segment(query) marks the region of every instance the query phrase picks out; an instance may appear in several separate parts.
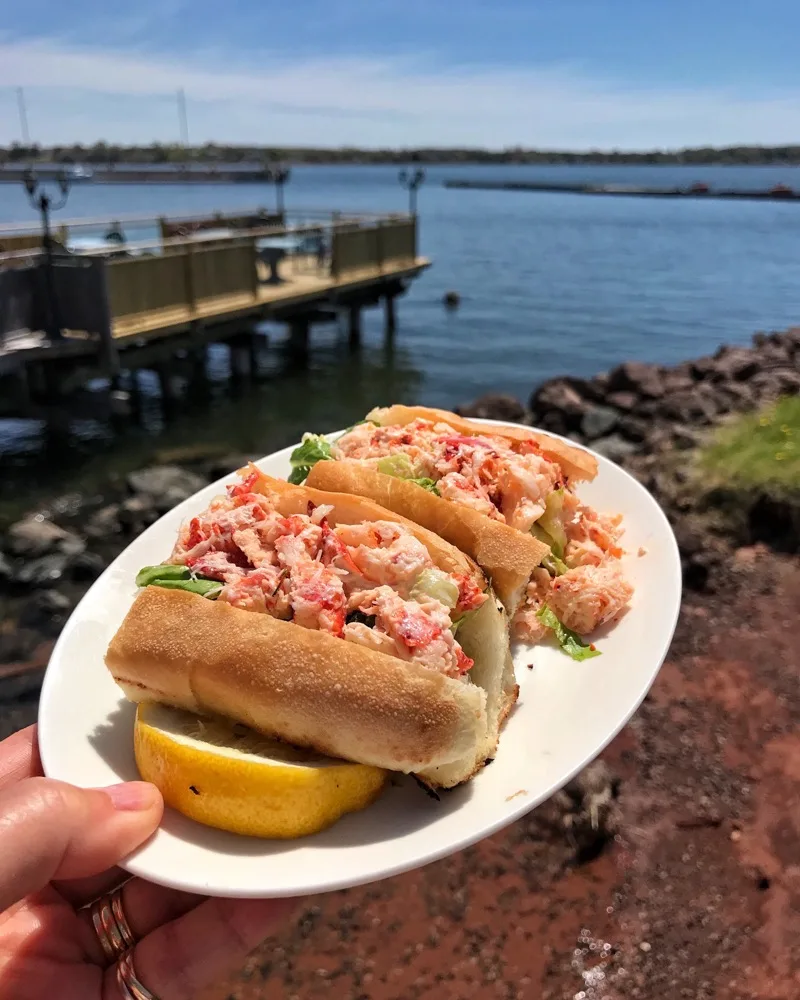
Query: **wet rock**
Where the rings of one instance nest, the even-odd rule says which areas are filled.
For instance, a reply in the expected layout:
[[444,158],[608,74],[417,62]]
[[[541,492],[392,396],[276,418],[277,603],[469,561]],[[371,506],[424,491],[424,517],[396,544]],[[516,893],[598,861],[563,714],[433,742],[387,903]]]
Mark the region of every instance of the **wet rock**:
[[49,638],[55,638],[61,630],[71,610],[72,603],[66,595],[56,590],[42,590],[35,593],[24,603],[19,616],[19,623],[22,628],[30,629]]
[[610,392],[605,399],[607,403],[623,413],[627,413],[634,410],[639,402],[639,399],[635,393],[626,391]]
[[639,445],[646,440],[651,429],[654,425],[650,421],[631,415],[626,415],[619,420],[617,426],[618,432],[627,440]]
[[710,373],[711,378],[716,381],[744,381],[751,378],[760,371],[762,366],[756,354],[748,348],[724,346],[717,351],[714,357],[714,366]]
[[90,582],[97,578],[103,571],[106,567],[106,560],[96,553],[86,551],[75,557],[72,561],[69,567],[69,572],[72,579],[78,582]]
[[156,521],[159,515],[154,503],[153,498],[146,495],[128,497],[119,507],[118,517],[121,525],[131,533],[137,533]]
[[613,434],[593,442],[592,449],[614,462],[620,463],[633,454],[638,450],[636,445],[617,434]]
[[619,415],[617,411],[611,408],[592,404],[588,407],[581,420],[581,431],[589,441],[608,435],[618,425]]
[[710,424],[719,411],[719,407],[712,391],[707,390],[700,386],[696,386],[693,390],[681,393],[675,393],[664,399],[658,404],[658,415],[666,418],[684,423],[693,423]]
[[656,399],[664,396],[664,385],[661,371],[658,367],[640,362],[632,361],[622,364],[610,372],[608,388],[613,392],[623,391],[632,392],[638,396]]
[[8,546],[11,553],[21,557],[32,558],[53,553],[76,554],[85,548],[85,543],[77,535],[62,528],[40,515],[34,515],[21,520],[10,527],[7,534]]
[[708,378],[716,370],[715,359],[707,356],[692,360],[689,364],[689,368],[692,378],[696,381],[702,381]]
[[11,579],[13,575],[13,566],[9,559],[0,551],[0,583],[5,582]]
[[678,424],[670,429],[669,434],[673,446],[681,450],[692,449],[701,444],[703,437],[702,433],[698,431],[689,425],[683,424]]
[[70,560],[75,557],[57,552],[39,558],[26,561],[15,574],[14,578],[17,583],[33,588],[55,587],[64,577],[67,571]]
[[119,533],[121,529],[120,515],[120,504],[109,504],[94,512],[88,520],[85,529],[86,536],[93,538],[104,538]]
[[5,633],[0,633],[0,664],[20,662],[29,659],[41,641],[40,636],[34,631],[22,628],[15,628],[13,632]]
[[469,418],[495,419],[516,422],[523,422],[527,416],[527,412],[523,404],[513,396],[501,394],[487,394],[480,397],[471,404],[457,408],[456,412],[460,415]]
[[165,465],[148,468],[130,474],[127,479],[128,486],[135,495],[150,498],[152,506],[161,514],[191,496],[206,485],[206,481],[198,474],[178,466]]
[[209,482],[214,482],[221,478],[226,477],[244,467],[253,459],[252,455],[241,453],[232,453],[216,459],[208,465],[208,478]]
[[719,387],[716,395],[721,412],[735,412],[747,410],[755,407],[756,401],[752,386],[748,383],[732,382]]
[[748,387],[757,403],[775,400],[780,396],[787,394],[792,395],[800,392],[800,372],[787,368],[760,371],[748,382]]
[[587,402],[567,379],[555,379],[545,383],[536,390],[531,398],[531,409],[534,415],[539,418],[546,416],[551,411],[555,411],[567,422],[568,426],[577,427],[587,407]]

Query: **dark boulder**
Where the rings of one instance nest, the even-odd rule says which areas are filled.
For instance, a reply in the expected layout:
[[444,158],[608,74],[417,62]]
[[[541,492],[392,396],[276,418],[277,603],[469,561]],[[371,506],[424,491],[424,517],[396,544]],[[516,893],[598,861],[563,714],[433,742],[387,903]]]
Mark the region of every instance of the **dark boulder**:
[[617,427],[618,433],[627,440],[637,444],[644,442],[647,438],[650,431],[653,426],[652,422],[629,414],[621,417],[618,422]]
[[619,463],[623,463],[625,459],[636,453],[638,449],[636,445],[617,434],[613,434],[595,441],[591,444],[593,449],[613,462]]
[[56,590],[42,590],[34,593],[23,605],[18,620],[21,627],[35,631],[48,638],[55,638],[60,632],[72,608],[72,603],[66,595]]
[[76,557],[74,557],[58,552],[25,561],[14,575],[14,581],[27,587],[38,589],[38,588],[53,587],[59,584],[66,575],[71,559]]
[[535,390],[530,401],[530,408],[535,418],[540,418],[551,412],[559,413],[569,425],[577,427],[588,405],[586,400],[571,381],[565,378],[557,378],[544,383]]
[[635,393],[627,391],[621,391],[608,393],[606,400],[607,404],[624,413],[628,413],[636,409],[639,399]]
[[762,365],[755,353],[748,348],[723,346],[716,353],[713,360],[714,364],[710,377],[715,381],[745,381],[751,378],[761,370]]
[[609,373],[609,390],[613,392],[632,392],[641,397],[656,399],[664,395],[663,373],[657,366],[635,361],[630,361],[618,366]]
[[164,465],[144,469],[130,474],[127,479],[128,485],[134,495],[148,498],[152,505],[158,513],[164,513],[179,503],[191,496],[206,485],[205,479],[196,473],[173,465]]
[[85,534],[91,538],[105,538],[119,533],[121,529],[120,514],[120,504],[109,504],[95,511],[89,518],[85,527]]
[[617,425],[619,421],[619,413],[614,409],[592,404],[584,412],[581,422],[581,430],[586,439],[591,441],[609,434]]
[[523,404],[513,396],[502,394],[487,394],[480,397],[472,403],[456,408],[455,412],[464,417],[471,418],[494,419],[515,422],[524,422],[527,417],[527,413]]
[[689,363],[690,374],[695,381],[702,381],[711,376],[716,369],[716,364],[714,358],[706,356],[694,360]]
[[208,478],[209,482],[214,482],[230,475],[239,469],[247,466],[248,462],[252,460],[253,456],[241,453],[231,453],[214,459],[208,466]]
[[85,544],[79,536],[60,527],[40,514],[27,517],[11,526],[7,534],[7,546],[10,552],[19,557],[32,558],[55,553],[76,554],[85,548]]
[[99,554],[87,551],[75,557],[72,561],[69,567],[69,574],[74,581],[81,582],[90,582],[97,578],[103,571],[106,567],[106,561]]

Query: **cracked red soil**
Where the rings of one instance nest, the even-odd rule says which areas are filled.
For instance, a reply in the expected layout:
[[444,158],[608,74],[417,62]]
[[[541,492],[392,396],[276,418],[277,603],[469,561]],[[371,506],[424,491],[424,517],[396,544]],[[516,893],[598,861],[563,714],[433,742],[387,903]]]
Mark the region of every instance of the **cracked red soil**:
[[715,594],[687,595],[671,653],[645,705],[603,756],[619,780],[618,830],[595,859],[580,865],[564,831],[563,806],[553,799],[507,830],[450,859],[387,882],[304,901],[297,923],[253,954],[242,972],[202,997],[285,1000],[461,1000],[467,998],[567,1000],[713,998],[728,1000],[793,1000],[800,995],[800,661],[797,639],[800,565],[760,550],[740,550],[728,578]]

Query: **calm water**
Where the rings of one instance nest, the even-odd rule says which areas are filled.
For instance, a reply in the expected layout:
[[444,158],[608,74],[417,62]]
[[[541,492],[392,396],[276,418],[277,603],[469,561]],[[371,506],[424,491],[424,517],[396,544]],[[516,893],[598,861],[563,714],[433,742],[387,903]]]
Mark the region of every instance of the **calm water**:
[[[421,248],[435,263],[400,303],[397,345],[393,355],[383,353],[379,311],[365,312],[365,349],[355,361],[336,330],[317,328],[309,371],[295,370],[283,352],[279,327],[262,357],[265,379],[255,388],[232,389],[224,383],[228,352],[213,347],[210,372],[219,382],[212,401],[204,408],[199,435],[197,410],[163,425],[155,404],[143,429],[115,433],[85,405],[67,431],[60,414],[47,435],[41,422],[0,421],[0,496],[45,486],[55,475],[63,486],[107,468],[145,462],[155,449],[183,447],[200,438],[231,449],[263,452],[289,442],[299,429],[340,425],[378,401],[409,400],[451,406],[493,389],[526,397],[540,380],[564,372],[589,375],[630,357],[669,363],[712,350],[722,342],[745,342],[757,329],[777,329],[800,322],[800,204],[609,198],[541,193],[445,190],[443,177],[575,180],[663,185],[705,181],[718,186],[764,188],[780,181],[800,188],[800,167],[476,167],[431,168],[420,194]],[[73,187],[64,217],[200,212],[272,205],[273,190],[251,186],[85,186]],[[286,193],[288,209],[400,210],[408,204],[394,167],[308,167],[295,169]],[[0,185],[0,223],[33,217],[20,188]],[[461,307],[455,314],[444,311],[441,298],[448,288],[461,293]],[[155,397],[157,386],[149,380],[144,388]]]

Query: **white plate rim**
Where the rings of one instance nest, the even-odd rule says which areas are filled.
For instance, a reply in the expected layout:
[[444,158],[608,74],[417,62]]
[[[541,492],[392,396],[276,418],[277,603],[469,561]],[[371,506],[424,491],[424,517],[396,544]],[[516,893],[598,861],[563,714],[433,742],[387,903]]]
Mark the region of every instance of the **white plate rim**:
[[[628,485],[648,504],[655,519],[660,522],[662,533],[658,536],[668,543],[668,553],[676,581],[662,619],[663,631],[657,652],[649,651],[652,666],[646,677],[641,678],[629,708],[595,749],[585,754],[546,789],[523,797],[497,819],[481,823],[462,836],[420,855],[353,875],[331,876],[324,885],[308,884],[299,881],[297,886],[252,890],[209,885],[198,888],[198,881],[182,878],[178,872],[168,879],[155,878],[146,863],[140,863],[138,851],[122,861],[119,866],[132,875],[175,889],[234,898],[278,898],[330,892],[379,881],[423,867],[463,850],[504,829],[547,800],[600,755],[629,722],[641,705],[652,686],[668,653],[680,613],[682,597],[682,580],[679,550],[672,528],[663,510],[649,491],[625,469],[596,452],[565,437],[542,429],[507,421],[482,419],[480,423],[523,428],[544,434],[587,452],[602,464],[608,464],[629,481]],[[38,718],[38,736],[40,755],[45,775],[57,771],[49,742],[47,718],[50,688],[56,684],[56,671],[51,665],[60,663],[61,649],[68,642],[70,624],[79,620],[81,607],[112,572],[118,559],[134,544],[138,544],[157,529],[164,518],[190,512],[197,494],[193,494],[161,517],[127,545],[89,588],[66,622],[52,652],[41,688]],[[257,466],[266,461],[288,457],[297,443],[253,461]],[[236,477],[233,471],[202,489],[221,489]],[[332,439],[344,432],[340,430],[328,432],[325,436]]]

